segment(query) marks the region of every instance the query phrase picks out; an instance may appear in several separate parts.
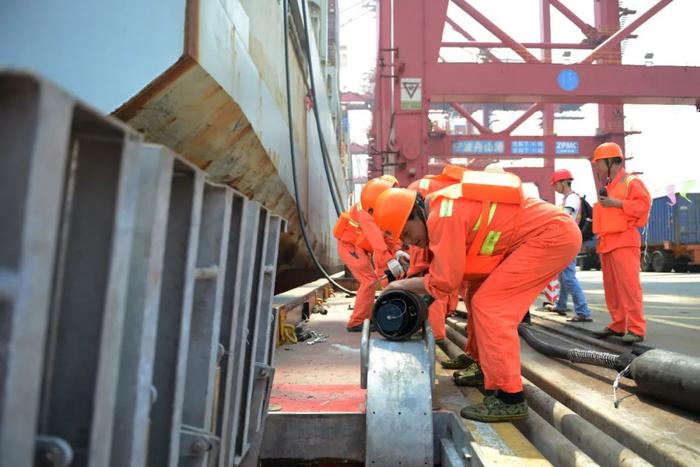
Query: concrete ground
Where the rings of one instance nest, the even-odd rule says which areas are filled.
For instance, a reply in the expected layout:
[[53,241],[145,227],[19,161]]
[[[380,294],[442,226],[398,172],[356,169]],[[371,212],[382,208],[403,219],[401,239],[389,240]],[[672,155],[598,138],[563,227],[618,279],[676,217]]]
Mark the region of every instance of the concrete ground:
[[309,329],[328,336],[328,340],[310,345],[305,342],[282,345],[275,350],[275,364],[276,370],[270,403],[286,412],[365,412],[365,390],[360,388],[360,349],[361,333],[348,333],[345,325],[351,313],[347,306],[354,302],[354,298],[345,298],[344,294],[339,293],[327,303],[328,315],[312,314],[307,325]]
[[[698,421],[696,417],[636,395],[633,382],[624,380],[620,386],[619,396],[622,402],[618,409],[613,409],[611,387],[617,372],[587,365],[574,365],[541,355],[523,344],[522,357],[524,375],[534,384],[618,441],[654,464],[698,465],[700,450],[697,445]],[[346,333],[345,325],[351,312],[348,307],[354,300],[339,292],[326,303],[327,315],[312,314],[307,328],[328,336],[327,341],[309,345],[304,342],[279,346],[274,354],[276,371],[270,406],[271,412],[301,413],[341,412],[350,413],[364,413],[366,391],[360,388],[360,333]],[[646,317],[648,321],[647,345],[697,356],[700,352],[700,274],[642,273]],[[461,420],[474,438],[476,445],[491,464],[512,465],[548,465],[542,456],[524,434],[512,424],[486,424]],[[451,411],[458,415],[460,407],[479,402],[483,395],[475,388],[458,388],[453,384],[450,372],[438,368],[432,403],[435,409]],[[601,273],[597,271],[577,272],[593,312],[594,322],[567,325],[599,330],[610,321],[605,305]],[[546,312],[547,319],[564,322],[565,318]],[[298,316],[288,316],[289,322],[295,322]],[[439,352],[438,359],[447,358]],[[541,297],[535,305],[540,306]]]
[[[307,328],[328,336],[327,341],[309,345],[305,342],[286,344],[276,348],[274,358],[275,374],[270,403],[270,411],[284,413],[365,413],[366,390],[360,389],[360,351],[361,333],[350,333],[346,331],[346,323],[352,311],[347,306],[355,301],[338,292],[324,304],[328,311],[327,315],[311,314]],[[539,467],[551,465],[525,437],[521,432],[509,423],[490,424],[460,419],[474,439],[472,447],[478,450],[480,458],[486,460],[489,465],[535,466]],[[443,370],[438,364],[433,395],[433,410],[451,411],[457,414],[462,407],[481,402],[483,395],[475,388],[459,388],[453,384],[450,371]],[[438,359],[447,359],[446,355],[437,349]],[[296,319],[296,315],[287,317],[291,323]]]
[[[641,276],[644,295],[645,317],[647,321],[647,335],[644,343],[650,346],[683,353],[700,357],[700,273],[652,273],[642,272]],[[589,302],[594,321],[593,323],[580,323],[575,325],[589,329],[600,329],[611,321],[607,310],[600,271],[578,271],[577,275]],[[569,298],[569,308],[573,310],[573,303]]]

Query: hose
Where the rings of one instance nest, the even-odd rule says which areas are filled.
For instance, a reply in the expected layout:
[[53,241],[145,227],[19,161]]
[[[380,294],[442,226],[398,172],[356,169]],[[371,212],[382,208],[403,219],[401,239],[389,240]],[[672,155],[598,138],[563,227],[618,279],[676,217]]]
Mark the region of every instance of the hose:
[[315,82],[313,70],[313,63],[311,59],[309,36],[310,38],[307,14],[306,0],[301,1],[305,36],[304,45],[304,51],[309,70],[310,86],[311,97],[316,129],[321,147],[322,158],[327,181],[336,212],[338,216],[345,210],[341,199],[338,183],[333,172],[324,136],[320,124],[320,119],[317,104]]
[[287,100],[287,113],[289,125],[289,134],[290,152],[295,203],[301,231],[305,245],[316,267],[326,279],[338,289],[350,295],[355,295],[355,292],[349,290],[338,284],[325,270],[320,263],[314,252],[310,243],[304,222],[304,217],[300,202],[298,186],[296,162],[294,144],[293,125],[291,103],[291,88],[290,79],[288,38],[289,22],[288,13],[289,9],[288,0],[283,0],[284,49],[285,63],[286,94]]
[[539,337],[537,332],[529,325],[521,324],[518,328],[519,333],[531,347],[544,354],[566,360],[575,363],[585,363],[621,371],[625,369],[635,357],[634,355],[609,353],[560,345],[545,341]]
[[295,344],[299,341],[298,340],[295,331],[295,326],[291,324],[285,323],[282,328],[282,334],[284,338],[284,343]]
[[645,350],[640,356],[631,352],[620,354],[609,353],[571,347],[544,341],[530,325],[521,324],[518,329],[519,333],[532,348],[544,354],[576,363],[585,363],[613,369],[619,372],[613,387],[615,406],[618,407],[616,392],[620,377],[625,376],[635,381],[637,392],[654,398],[675,407],[683,408],[696,414],[700,414],[700,400],[697,396],[700,392],[700,359],[692,356],[656,349]]
[[652,349],[639,356],[630,364],[630,372],[637,386],[637,391],[644,394],[688,410],[696,414],[700,414],[700,363],[700,359],[693,356],[657,349]]

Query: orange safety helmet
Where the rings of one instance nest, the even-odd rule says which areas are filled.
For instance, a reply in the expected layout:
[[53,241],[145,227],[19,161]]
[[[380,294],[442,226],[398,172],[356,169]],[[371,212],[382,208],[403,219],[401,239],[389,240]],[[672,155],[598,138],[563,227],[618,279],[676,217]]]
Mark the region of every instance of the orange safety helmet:
[[380,177],[369,180],[362,189],[360,197],[361,205],[364,210],[368,212],[372,211],[374,208],[378,197],[385,191],[392,188],[392,183]]
[[396,188],[392,188],[385,191],[378,197],[374,211],[374,218],[380,229],[384,232],[389,232],[394,240],[398,241],[410,214],[415,204],[417,193],[408,189]]
[[387,174],[379,177],[382,180],[387,181],[392,184],[392,187],[399,187],[399,183],[398,179],[395,176]]
[[601,144],[595,149],[593,157],[592,162],[595,162],[599,160],[613,158],[625,158],[619,145],[613,142],[607,142],[602,144]]
[[569,170],[565,169],[559,169],[554,172],[551,178],[551,185],[555,185],[556,183],[560,181],[573,180],[574,178]]

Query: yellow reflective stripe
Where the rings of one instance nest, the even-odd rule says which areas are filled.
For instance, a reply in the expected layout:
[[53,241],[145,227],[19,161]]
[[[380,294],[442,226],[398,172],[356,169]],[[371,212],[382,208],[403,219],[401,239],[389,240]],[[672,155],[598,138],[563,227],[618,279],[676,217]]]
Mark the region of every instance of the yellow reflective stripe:
[[488,224],[489,226],[495,214],[496,209],[497,207],[497,203],[493,202],[492,201],[490,208],[489,216],[488,220]]
[[[490,206],[489,216],[487,225],[490,225],[491,222],[495,214],[495,212],[497,207],[497,203],[493,202],[492,202]],[[473,228],[473,231],[477,231],[479,229],[481,221],[481,215],[479,215],[479,217],[476,222]]]
[[440,212],[439,216],[442,217],[448,217],[452,216],[454,200],[452,199],[443,199],[440,208]]
[[419,182],[419,188],[424,190],[428,190],[430,187],[430,180],[426,179],[420,179]]
[[495,247],[501,236],[501,232],[494,231],[490,231],[487,235],[481,247],[480,254],[483,255],[492,255],[495,249]]
[[356,228],[359,228],[360,226],[361,225],[357,222],[350,218],[348,219],[348,223],[352,226]]

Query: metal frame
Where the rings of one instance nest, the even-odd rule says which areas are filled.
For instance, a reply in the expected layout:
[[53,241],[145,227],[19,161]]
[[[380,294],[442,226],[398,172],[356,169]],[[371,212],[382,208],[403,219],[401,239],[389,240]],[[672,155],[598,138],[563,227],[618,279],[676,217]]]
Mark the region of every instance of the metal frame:
[[[199,249],[195,276],[194,301],[189,336],[186,384],[183,406],[183,422],[181,432],[181,442],[180,457],[188,457],[187,465],[206,466],[213,441],[218,445],[218,439],[213,433],[214,429],[212,425],[218,357],[219,335],[228,249],[229,232],[233,191],[224,186],[207,184],[204,189],[202,215],[200,224]],[[184,445],[185,429],[208,434],[207,436],[195,439],[190,446]],[[207,443],[208,449],[201,449],[202,443]]]
[[[250,316],[247,323],[248,337],[246,341],[244,356],[244,366],[254,371],[243,382],[244,395],[239,413],[240,423],[237,428],[236,465],[243,460],[251,447],[251,438],[261,435],[262,425],[267,400],[270,392],[273,373],[268,370],[270,360],[269,339],[273,338],[270,328],[273,314],[272,299],[274,291],[274,273],[277,260],[278,244],[281,227],[281,219],[262,210],[258,227],[258,237],[254,273],[254,279],[258,282],[253,287],[253,299],[251,303]],[[261,394],[266,394],[261,399]]]
[[243,348],[246,339],[252,288],[252,273],[258,239],[257,235],[260,207],[257,203],[244,200],[241,207],[240,230],[236,263],[236,271],[246,271],[236,274],[234,284],[236,293],[231,298],[231,316],[230,337],[227,342],[222,342],[226,349],[227,362],[225,384],[225,392],[222,417],[222,454],[219,461],[221,467],[233,464],[236,456],[236,441],[239,430],[239,417],[242,401],[244,368],[243,359],[244,355]]
[[[25,212],[25,234],[30,238],[38,233],[52,236],[52,245],[26,244],[15,251],[26,258],[36,254],[43,256],[42,271],[37,271],[37,278],[21,277],[18,284],[19,289],[32,288],[35,280],[50,276],[50,289],[27,290],[48,307],[24,311],[19,307],[10,312],[17,330],[28,327],[42,328],[47,334],[34,335],[36,346],[43,358],[38,361],[27,360],[17,342],[18,334],[8,339],[8,369],[25,364],[24,373],[33,372],[26,388],[10,387],[3,397],[3,415],[9,415],[21,408],[17,418],[4,424],[3,441],[12,438],[11,432],[27,437],[16,444],[3,442],[2,452],[14,458],[8,465],[32,464],[32,443],[38,433],[46,434],[58,444],[70,445],[77,463],[93,466],[109,466],[109,461],[121,343],[121,333],[127,298],[127,281],[131,246],[134,233],[141,137],[112,118],[101,117],[84,105],[70,101],[51,85],[27,75],[5,73],[1,80],[34,88],[38,94],[57,95],[63,103],[62,112],[25,102],[27,110],[61,128],[63,134],[54,134],[45,143],[59,146],[65,152],[39,169],[44,157],[26,160],[39,170],[56,170],[43,176],[46,186],[39,180],[23,181],[32,190],[53,189],[54,198],[44,206],[33,206]],[[37,129],[37,122],[6,120],[8,129],[26,135]],[[10,193],[9,205],[21,206],[14,197],[23,187],[13,187],[19,190]],[[43,378],[41,400],[35,396],[39,377]],[[49,150],[45,157],[57,156],[55,150]],[[36,138],[37,143],[50,134],[46,133]],[[6,175],[15,176],[19,172],[7,171]],[[10,377],[8,384],[17,381]]]
[[[22,73],[0,72],[0,142],[9,155],[0,159],[0,199],[5,207],[0,213],[0,384],[0,465],[32,465],[36,455],[58,467],[73,462],[80,465],[227,466],[240,461],[251,445],[258,453],[274,371],[270,366],[273,352],[276,315],[271,308],[280,233],[287,223],[228,187],[207,182],[205,173],[161,146],[143,144],[139,135],[112,118],[102,117],[40,79]],[[243,449],[235,450],[237,437]]]
[[423,339],[398,342],[369,338],[369,319],[363,323],[363,333],[361,357],[361,378],[366,384],[367,393],[366,406],[366,424],[365,465],[394,465],[421,466],[434,464],[434,444],[432,436],[425,436],[433,433],[432,388],[434,380],[434,338],[429,325],[424,328]]
[[[592,148],[605,141],[614,141],[624,147],[623,103],[686,104],[700,106],[700,67],[654,67],[622,65],[620,43],[673,0],[661,0],[621,29],[619,17],[633,12],[621,9],[617,0],[598,0],[594,1],[595,25],[589,25],[567,8],[562,0],[540,0],[541,42],[521,43],[509,35],[466,0],[378,0],[379,48],[375,82],[375,101],[370,146],[370,177],[389,171],[394,173],[404,185],[430,172],[429,157],[468,157],[474,169],[503,158],[544,159],[544,167],[511,170],[538,185],[542,198],[553,201],[554,193],[549,183],[556,158],[590,158]],[[573,155],[555,152],[554,103],[599,103],[599,130],[595,136],[558,139],[579,142],[579,151]],[[434,103],[449,104],[469,122],[469,129],[479,133],[452,137],[428,127],[428,113]],[[499,102],[530,104],[514,122],[501,132],[494,132],[489,127],[491,104]],[[551,7],[558,10],[582,32],[583,39],[580,44],[553,43],[551,35]],[[446,16],[450,1],[496,37],[498,41],[479,41],[454,19]],[[493,154],[454,154],[451,143],[458,141],[477,141],[490,138],[504,144],[504,150]],[[479,48],[486,63],[449,63],[439,53],[444,47]],[[414,108],[401,108],[401,87],[403,78],[420,79],[421,100]],[[552,49],[563,48],[591,49],[591,54],[578,63],[570,65],[552,63]],[[522,138],[512,136],[512,132],[528,118],[537,113],[543,114],[543,133]],[[536,154],[519,154],[510,151],[510,142],[523,140],[545,141],[545,152]],[[505,63],[491,49],[510,48],[524,63]],[[559,73],[576,73],[579,79],[578,87],[564,89],[558,82]],[[443,31],[447,26],[465,37],[464,42],[446,42],[442,40]],[[480,123],[470,114],[483,109],[484,119]],[[529,50],[540,50],[539,58]]]
[[157,392],[157,397],[151,412],[151,424],[148,461],[149,466],[174,466],[178,463],[180,430],[182,419],[187,359],[191,319],[196,260],[204,184],[204,174],[183,160],[178,160],[175,165],[172,182],[161,293],[153,382]]
[[147,453],[148,419],[154,393],[151,384],[153,371],[163,264],[174,155],[165,148],[154,145],[144,145],[140,176],[136,230],[130,263],[127,310],[125,316],[111,461],[111,465],[145,465]]
[[[365,461],[365,413],[286,413],[282,412],[269,414],[261,454],[261,460],[266,461],[295,459],[302,462],[329,458]],[[444,411],[431,411],[434,430],[429,434],[435,456],[435,464],[458,467],[469,466],[483,466],[485,460],[471,434],[457,414]],[[397,465],[396,463],[376,464],[369,465]],[[407,431],[402,429],[398,432],[402,434]],[[388,443],[387,447],[391,447],[394,443]]]
[[0,141],[3,147],[3,156],[0,160],[0,199],[4,207],[0,212],[0,284],[0,424],[0,465],[31,465],[34,453],[34,443],[39,407],[44,343],[49,316],[53,271],[58,242],[58,231],[63,185],[63,178],[55,175],[64,173],[68,158],[68,145],[74,101],[51,85],[22,73],[0,73]]

